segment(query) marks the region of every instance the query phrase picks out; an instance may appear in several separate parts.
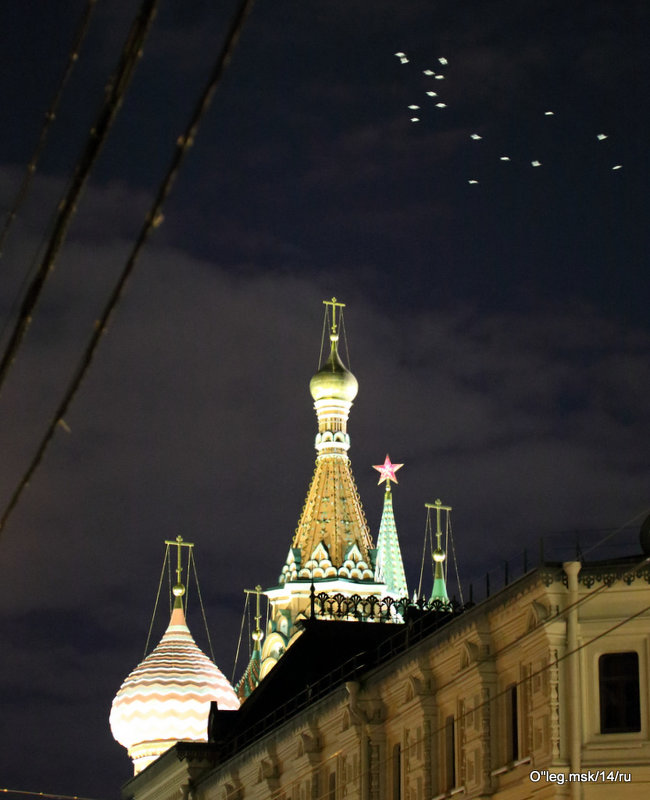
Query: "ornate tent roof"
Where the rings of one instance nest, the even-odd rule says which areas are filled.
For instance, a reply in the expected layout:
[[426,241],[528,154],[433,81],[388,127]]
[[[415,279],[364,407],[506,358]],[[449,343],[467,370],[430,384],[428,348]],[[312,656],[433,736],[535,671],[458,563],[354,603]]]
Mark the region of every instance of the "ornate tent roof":
[[[302,557],[302,569],[309,569],[308,562],[317,559],[320,563],[319,549],[326,548],[325,558],[330,562],[332,574],[317,575],[312,568],[309,575],[297,573],[299,578],[336,577],[353,549],[357,549],[367,572],[373,560],[373,545],[368,526],[351,470],[349,458],[324,454],[317,460],[316,467],[292,544],[292,550],[299,549]],[[375,580],[371,574],[343,575],[359,580]]]
[[331,349],[329,357],[310,381],[310,388],[318,420],[318,431],[315,444],[318,455],[315,470],[280,581],[300,579],[329,579],[339,577],[363,581],[373,581],[374,555],[372,539],[352,473],[347,452],[350,446],[350,438],[347,432],[347,421],[350,409],[358,390],[357,380],[342,362],[338,352],[339,337],[335,310],[344,306],[334,298],[325,304],[332,307]]

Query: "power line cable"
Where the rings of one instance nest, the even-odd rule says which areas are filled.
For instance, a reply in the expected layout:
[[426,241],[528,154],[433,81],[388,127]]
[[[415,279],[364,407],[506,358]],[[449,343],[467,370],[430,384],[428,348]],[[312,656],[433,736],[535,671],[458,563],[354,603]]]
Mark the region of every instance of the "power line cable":
[[26,471],[16,487],[0,520],[0,536],[4,530],[12,512],[40,463],[55,433],[57,427],[63,420],[90,366],[102,336],[105,332],[143,248],[152,232],[163,221],[162,208],[172,188],[186,154],[193,143],[201,121],[209,107],[217,87],[230,61],[248,15],[254,4],[254,0],[243,0],[233,18],[222,49],[218,56],[207,83],[201,94],[184,133],[178,138],[170,166],[160,186],[130,255],[87,344],[71,381]]
[[4,245],[10,229],[22,204],[27,196],[40,157],[44,149],[50,128],[56,118],[57,111],[63,96],[64,90],[78,60],[81,47],[88,31],[91,17],[96,4],[97,0],[88,0],[80,23],[76,31],[65,69],[54,96],[46,113],[35,149],[27,167],[20,186],[12,205],[7,214],[0,236],[0,259],[2,258]]
[[76,165],[70,184],[58,206],[55,224],[45,253],[35,276],[28,287],[10,338],[0,362],[0,391],[24,337],[31,323],[33,315],[48,276],[54,268],[60,250],[66,238],[68,229],[76,210],[80,196],[92,169],[119,111],[138,62],[142,54],[142,49],[157,11],[159,0],[144,0],[132,24],[114,75],[110,78],[105,90],[105,98],[94,125],[91,129],[85,148]]
[[26,796],[47,798],[49,800],[93,800],[95,799],[81,797],[74,795],[66,795],[40,792],[36,792],[4,788],[0,788],[0,792],[10,794],[14,794]]

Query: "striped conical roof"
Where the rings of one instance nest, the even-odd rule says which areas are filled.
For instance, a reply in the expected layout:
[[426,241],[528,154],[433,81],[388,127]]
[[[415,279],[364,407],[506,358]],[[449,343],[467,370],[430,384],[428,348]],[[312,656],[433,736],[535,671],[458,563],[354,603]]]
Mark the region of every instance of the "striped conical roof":
[[136,774],[178,741],[207,741],[207,726],[211,700],[216,702],[220,710],[237,710],[239,701],[232,687],[221,671],[197,646],[187,626],[182,608],[179,603],[172,613],[170,623],[159,644],[131,673],[122,684],[113,702],[110,717],[110,725],[114,738],[127,749],[133,761]]

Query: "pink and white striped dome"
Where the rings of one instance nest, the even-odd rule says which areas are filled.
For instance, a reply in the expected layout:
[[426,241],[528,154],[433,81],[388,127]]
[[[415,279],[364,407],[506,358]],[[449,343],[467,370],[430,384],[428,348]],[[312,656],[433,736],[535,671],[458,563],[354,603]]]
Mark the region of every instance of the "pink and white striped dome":
[[182,608],[178,607],[173,610],[170,623],[159,644],[126,678],[113,701],[109,722],[114,738],[126,748],[133,761],[136,774],[178,741],[207,741],[207,724],[211,701],[216,701],[220,710],[236,710],[240,704],[235,691],[218,667],[198,648],[187,626]]

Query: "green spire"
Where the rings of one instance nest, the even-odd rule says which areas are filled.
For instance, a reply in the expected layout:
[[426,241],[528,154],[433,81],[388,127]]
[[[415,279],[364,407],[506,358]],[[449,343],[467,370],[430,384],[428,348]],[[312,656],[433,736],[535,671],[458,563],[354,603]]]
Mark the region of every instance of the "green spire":
[[385,582],[389,594],[399,597],[408,597],[408,590],[395,521],[393,511],[391,482],[398,483],[394,472],[403,465],[393,465],[387,455],[383,465],[372,466],[380,472],[379,484],[386,480],[383,511],[377,541],[377,554],[375,580]]
[[447,506],[443,506],[440,499],[437,499],[434,504],[425,504],[427,509],[435,508],[436,512],[436,548],[432,551],[432,556],[434,567],[434,582],[430,602],[439,601],[447,605],[449,602],[444,574],[443,565],[446,558],[446,554],[442,548],[441,540],[442,534],[440,522],[440,515],[442,510],[449,512],[453,509]]
[[253,650],[248,664],[242,676],[235,687],[235,690],[241,702],[247,699],[258,686],[261,678],[261,644],[263,637],[261,626],[260,598],[263,593],[261,585],[257,585],[254,590],[244,590],[247,595],[256,594],[255,630],[252,635],[253,643]]

